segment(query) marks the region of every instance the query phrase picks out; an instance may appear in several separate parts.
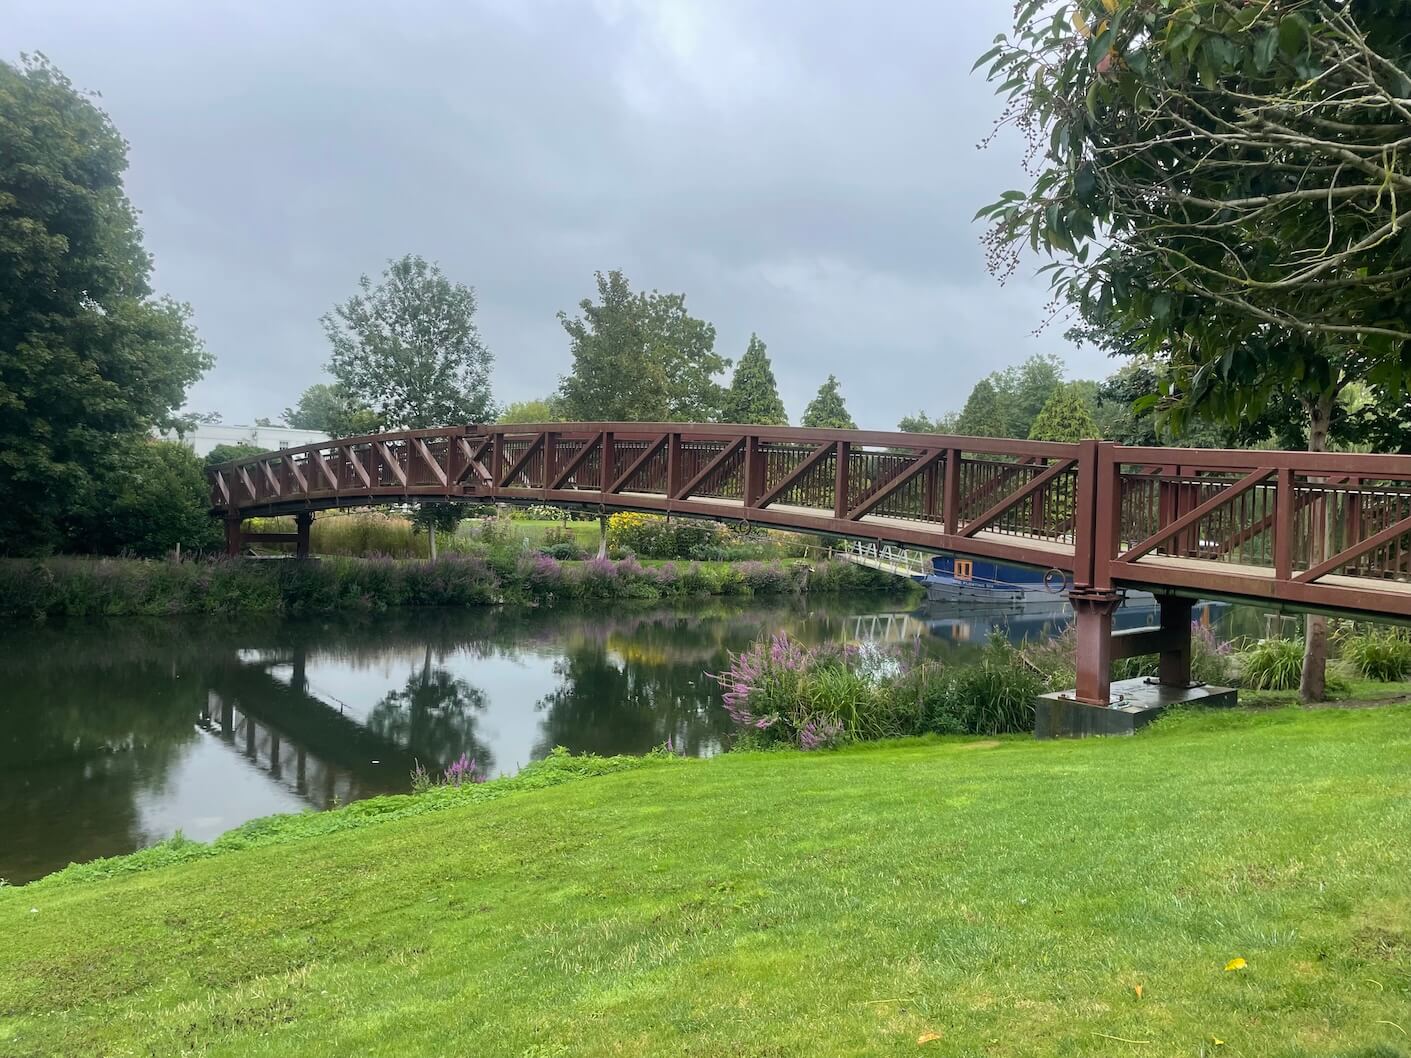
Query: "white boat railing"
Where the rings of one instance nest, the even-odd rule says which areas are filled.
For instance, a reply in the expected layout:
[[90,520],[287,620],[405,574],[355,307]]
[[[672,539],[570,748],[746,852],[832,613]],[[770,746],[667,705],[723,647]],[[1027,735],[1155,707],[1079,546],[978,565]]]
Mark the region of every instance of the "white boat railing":
[[932,556],[922,551],[860,541],[846,541],[842,546],[834,549],[834,554],[856,564],[910,578],[925,576],[933,572]]

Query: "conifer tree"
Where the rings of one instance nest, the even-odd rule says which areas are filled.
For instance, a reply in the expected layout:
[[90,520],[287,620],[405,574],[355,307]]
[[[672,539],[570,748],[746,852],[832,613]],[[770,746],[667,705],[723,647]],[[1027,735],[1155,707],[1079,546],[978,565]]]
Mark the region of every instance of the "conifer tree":
[[807,407],[801,420],[801,425],[808,428],[823,428],[856,429],[857,427],[847,410],[839,389],[839,383],[835,376],[830,374],[813,400]]
[[764,342],[752,333],[746,352],[736,366],[732,381],[724,399],[722,421],[730,423],[787,426],[788,417],[780,396]]

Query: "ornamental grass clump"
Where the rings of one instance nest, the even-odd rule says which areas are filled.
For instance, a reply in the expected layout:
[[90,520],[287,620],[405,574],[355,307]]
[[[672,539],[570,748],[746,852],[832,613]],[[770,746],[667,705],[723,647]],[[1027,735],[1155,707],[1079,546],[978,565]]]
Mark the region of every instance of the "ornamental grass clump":
[[1273,638],[1259,641],[1239,653],[1240,686],[1258,690],[1290,690],[1299,687],[1304,653],[1304,643],[1295,639]]
[[1371,627],[1355,632],[1344,639],[1342,645],[1342,658],[1365,678],[1385,682],[1399,682],[1411,675],[1411,633],[1404,629]]
[[894,714],[882,673],[886,668],[857,648],[807,647],[782,632],[758,641],[746,651],[730,655],[730,668],[711,677],[724,688],[723,706],[738,730],[737,746],[788,744],[807,750],[829,747],[845,741],[914,733],[890,723]]

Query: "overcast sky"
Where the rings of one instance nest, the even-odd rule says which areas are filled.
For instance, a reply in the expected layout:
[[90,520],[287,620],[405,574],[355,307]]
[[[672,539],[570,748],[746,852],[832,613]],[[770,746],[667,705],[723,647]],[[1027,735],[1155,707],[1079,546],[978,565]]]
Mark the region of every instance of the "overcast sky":
[[394,255],[421,253],[479,292],[481,333],[496,356],[495,396],[503,402],[547,395],[570,364],[567,340],[554,315],[594,292],[593,271],[621,268],[636,287],[685,292],[689,310],[716,325],[718,351],[737,359],[754,330],[766,341],[789,413],[796,419],[825,376],[834,372],[860,426],[889,429],[907,411],[955,409],[978,377],[1040,351],[1066,355],[1072,377],[1107,373],[1101,354],[1068,348],[1058,326],[1034,338],[1046,296],[1030,275],[1002,287],[985,272],[975,209],[1023,180],[1015,139],[977,151],[1000,106],[971,62],[1007,24],[1011,2],[867,4],[811,0],[676,0],[364,2],[10,0],[0,33],[6,58],[42,50],[81,87],[94,90],[131,146],[127,190],[141,214],[159,290],[188,302],[217,366],[191,391],[190,406],[240,423],[278,414],[322,374],[328,350],[317,318]]

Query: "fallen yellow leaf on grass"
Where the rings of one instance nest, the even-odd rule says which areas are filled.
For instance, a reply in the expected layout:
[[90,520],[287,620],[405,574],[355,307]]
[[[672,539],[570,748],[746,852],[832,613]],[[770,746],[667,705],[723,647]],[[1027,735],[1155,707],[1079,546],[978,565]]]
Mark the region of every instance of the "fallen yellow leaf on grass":
[[917,1039],[917,1045],[922,1045],[939,1040],[942,1038],[940,1033],[934,1032],[928,1032],[921,1035]]
[[1143,987],[1140,983],[1134,986],[1134,992],[1137,999],[1141,999],[1143,995]]
[[1217,1037],[1212,1036],[1211,1038],[1214,1046],[1223,1046],[1225,1042],[1221,1039]]
[[1247,965],[1246,960],[1242,957],[1236,957],[1228,962],[1223,969],[1227,972],[1231,972],[1245,969]]

